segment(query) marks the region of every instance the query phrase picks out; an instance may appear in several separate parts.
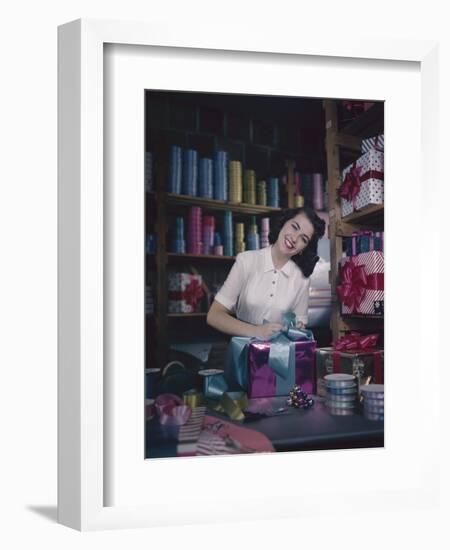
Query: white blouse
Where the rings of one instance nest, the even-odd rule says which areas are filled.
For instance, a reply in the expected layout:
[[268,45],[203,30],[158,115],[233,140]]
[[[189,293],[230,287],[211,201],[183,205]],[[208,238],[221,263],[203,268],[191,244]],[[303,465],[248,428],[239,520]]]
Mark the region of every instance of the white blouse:
[[271,246],[259,250],[242,252],[237,255],[236,260],[224,284],[214,298],[234,314],[239,320],[256,325],[262,324],[264,320],[278,323],[282,322],[282,314],[288,311],[292,311],[296,314],[297,320],[303,322],[306,326],[308,319],[308,308],[310,279],[305,277],[294,261],[290,260],[279,270],[274,268],[271,253]]

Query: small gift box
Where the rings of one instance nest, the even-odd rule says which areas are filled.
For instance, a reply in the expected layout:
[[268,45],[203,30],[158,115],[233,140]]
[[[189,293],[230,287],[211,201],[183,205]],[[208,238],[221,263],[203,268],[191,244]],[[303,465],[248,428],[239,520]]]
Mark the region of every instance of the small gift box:
[[203,297],[204,293],[202,286],[202,276],[188,273],[174,273],[169,275],[168,288],[168,303],[169,313],[192,313],[196,311],[198,302],[201,297]]
[[372,149],[378,151],[384,152],[384,133],[379,135],[368,138],[362,140],[361,147],[362,153],[366,153]]
[[342,314],[382,315],[384,308],[384,252],[374,250],[359,254],[350,258],[343,258],[340,271],[340,278],[341,282],[337,285],[336,290],[342,305]]
[[342,217],[346,216],[369,205],[378,204],[383,204],[384,200],[384,153],[371,148],[368,152],[363,155],[354,163],[343,170],[342,175],[343,182],[339,190],[339,194],[341,197],[341,203]]
[[370,383],[384,383],[384,350],[375,348],[378,338],[378,334],[371,334],[366,336],[362,336],[358,333],[353,332],[349,335],[341,339],[331,347],[317,348],[316,355],[317,383],[317,394],[322,397],[326,397],[326,391],[324,377],[328,374],[339,373],[350,374],[356,376],[360,386]]

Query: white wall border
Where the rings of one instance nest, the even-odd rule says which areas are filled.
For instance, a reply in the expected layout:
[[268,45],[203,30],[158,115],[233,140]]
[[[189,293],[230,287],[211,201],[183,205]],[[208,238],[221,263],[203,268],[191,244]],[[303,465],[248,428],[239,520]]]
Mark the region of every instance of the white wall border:
[[[58,348],[58,518],[60,523],[82,530],[153,526],[173,523],[171,517],[152,519],[152,508],[144,506],[103,507],[103,174],[103,44],[108,43],[248,51],[420,62],[423,87],[422,120],[423,164],[422,181],[428,195],[438,193],[438,178],[436,172],[438,106],[437,102],[438,46],[432,41],[398,40],[347,40],[341,37],[316,38],[303,34],[299,38],[280,32],[269,36],[255,29],[245,33],[234,32],[231,38],[227,29],[210,27],[199,39],[191,29],[174,23],[170,28],[161,24],[87,20],[80,20],[60,26],[58,69],[59,96],[58,111],[59,122],[58,173],[58,267],[59,273]],[[424,306],[428,315],[438,316],[438,288],[433,296]],[[247,519],[258,519],[257,508]],[[437,486],[429,489],[437,499]],[[438,249],[430,250],[436,260]],[[198,522],[190,517],[186,522]]]

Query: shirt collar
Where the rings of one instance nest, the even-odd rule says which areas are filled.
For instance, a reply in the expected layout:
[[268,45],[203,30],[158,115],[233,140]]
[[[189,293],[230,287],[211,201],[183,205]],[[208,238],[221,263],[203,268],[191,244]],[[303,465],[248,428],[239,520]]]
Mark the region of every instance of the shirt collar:
[[[267,246],[269,247],[264,248],[264,272],[272,271],[276,270],[273,264],[271,252],[272,246]],[[294,262],[292,260],[288,260],[288,262],[279,270],[285,275],[289,277],[292,273],[292,270],[294,266]]]

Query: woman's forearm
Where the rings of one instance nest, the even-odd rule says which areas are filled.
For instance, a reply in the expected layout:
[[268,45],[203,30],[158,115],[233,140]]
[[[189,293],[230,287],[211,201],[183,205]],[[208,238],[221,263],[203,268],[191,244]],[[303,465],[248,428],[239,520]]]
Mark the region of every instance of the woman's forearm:
[[207,324],[224,333],[234,336],[254,337],[256,334],[256,326],[239,320],[233,317],[229,314],[223,311],[212,311],[210,310],[207,316]]

